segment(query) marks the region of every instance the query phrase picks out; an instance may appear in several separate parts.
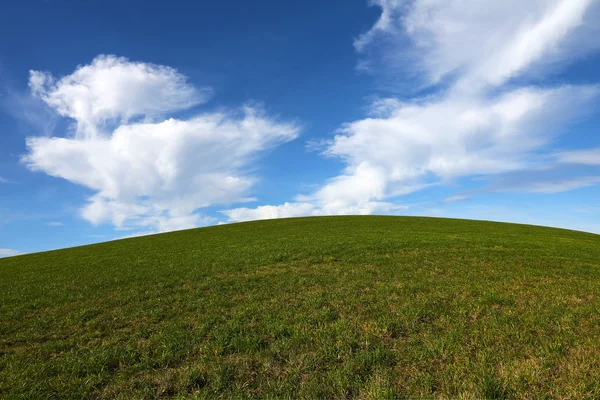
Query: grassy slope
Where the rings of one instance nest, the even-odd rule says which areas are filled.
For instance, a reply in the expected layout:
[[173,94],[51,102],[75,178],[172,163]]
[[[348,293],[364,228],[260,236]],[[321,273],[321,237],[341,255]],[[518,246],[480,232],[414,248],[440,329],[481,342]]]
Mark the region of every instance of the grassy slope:
[[566,230],[473,221],[390,217],[327,217],[254,222],[171,233],[0,260],[0,397],[151,398],[159,396],[362,397],[600,397],[600,236]]

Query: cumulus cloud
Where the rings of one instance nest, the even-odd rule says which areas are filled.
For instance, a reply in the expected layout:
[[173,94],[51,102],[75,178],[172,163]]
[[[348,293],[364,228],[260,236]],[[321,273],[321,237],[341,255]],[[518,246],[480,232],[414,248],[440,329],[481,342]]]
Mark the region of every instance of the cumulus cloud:
[[247,172],[248,166],[262,151],[295,138],[299,130],[294,124],[278,122],[257,108],[246,107],[238,111],[202,113],[187,119],[166,118],[169,113],[188,108],[203,101],[202,92],[189,85],[185,77],[172,68],[137,62],[111,56],[99,56],[89,65],[79,66],[73,74],[56,80],[48,74],[31,72],[30,83],[31,91],[62,115],[75,121],[75,134],[58,137],[27,137],[28,154],[23,157],[23,162],[31,169],[81,185],[93,191],[82,211],[82,216],[95,224],[109,222],[118,228],[151,228],[162,231],[194,227],[210,221],[197,214],[196,210],[216,204],[228,204],[247,200],[249,191],[256,179]]
[[0,258],[6,257],[10,257],[22,254],[24,254],[16,250],[10,249],[1,249],[0,247]]
[[[600,43],[593,34],[600,11],[598,3],[591,0],[551,0],[524,2],[517,0],[487,1],[469,0],[375,0],[371,3],[382,8],[381,16],[372,28],[355,40],[355,47],[362,55],[397,71],[396,80],[421,75],[425,84],[445,83],[427,96],[407,100],[394,97],[375,100],[369,108],[370,117],[344,124],[325,146],[324,155],[341,159],[346,165],[342,174],[329,180],[324,186],[308,196],[300,196],[293,209],[298,213],[366,213],[387,210],[398,196],[465,177],[488,176],[543,167],[551,157],[544,152],[573,120],[588,111],[600,92],[597,85],[563,85],[555,86],[526,84],[528,76],[543,73],[550,66],[559,65],[598,47]],[[582,178],[574,181],[532,186],[537,192],[545,193],[596,184],[594,179]],[[562,157],[589,161],[593,153]],[[278,215],[271,209],[262,208],[263,215]],[[302,202],[312,204],[315,208],[302,208]],[[290,209],[284,205],[277,208],[279,213]],[[229,213],[230,218],[235,219],[236,213]]]

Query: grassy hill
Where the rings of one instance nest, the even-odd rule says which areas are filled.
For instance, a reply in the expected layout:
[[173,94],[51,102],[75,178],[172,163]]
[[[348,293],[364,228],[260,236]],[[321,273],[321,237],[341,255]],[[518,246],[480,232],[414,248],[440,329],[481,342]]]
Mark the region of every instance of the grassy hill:
[[400,397],[525,398],[600,398],[600,236],[572,231],[510,224],[442,219],[390,217],[321,217],[253,222],[176,232],[0,260],[0,398],[86,398],[225,397],[396,398]]

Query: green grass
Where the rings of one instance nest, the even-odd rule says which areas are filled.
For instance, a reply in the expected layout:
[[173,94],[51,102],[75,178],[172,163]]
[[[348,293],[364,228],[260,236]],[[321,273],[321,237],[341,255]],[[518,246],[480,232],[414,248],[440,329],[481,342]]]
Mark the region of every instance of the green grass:
[[600,398],[600,235],[531,226],[459,220],[391,217],[321,217],[254,222],[176,232],[0,260],[0,398],[154,398],[159,397],[370,398]]

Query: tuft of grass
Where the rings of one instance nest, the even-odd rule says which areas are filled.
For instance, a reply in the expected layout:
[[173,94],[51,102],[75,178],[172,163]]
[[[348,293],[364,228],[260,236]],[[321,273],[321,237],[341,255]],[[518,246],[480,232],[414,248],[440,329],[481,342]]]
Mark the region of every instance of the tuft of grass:
[[600,398],[600,235],[531,226],[472,221],[406,217],[321,217],[253,222],[190,230],[4,259],[0,260],[0,398],[274,398],[464,398]]

